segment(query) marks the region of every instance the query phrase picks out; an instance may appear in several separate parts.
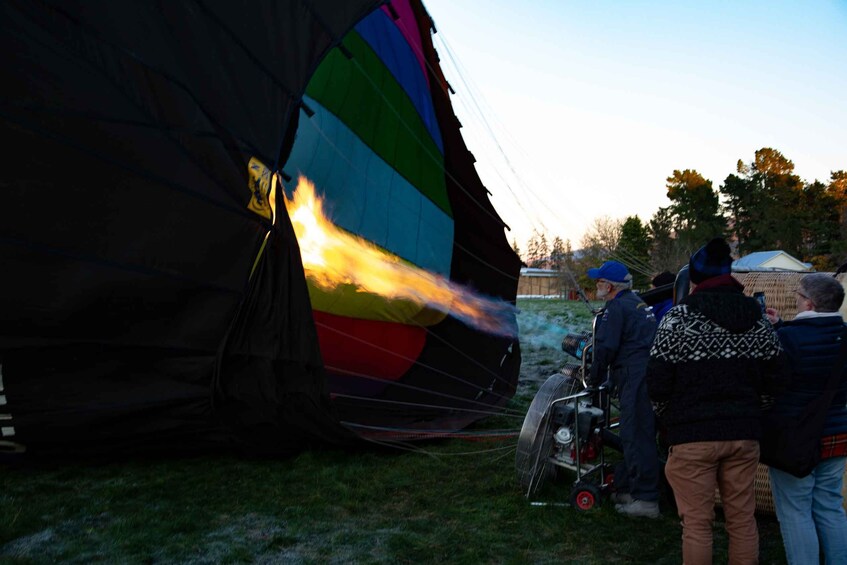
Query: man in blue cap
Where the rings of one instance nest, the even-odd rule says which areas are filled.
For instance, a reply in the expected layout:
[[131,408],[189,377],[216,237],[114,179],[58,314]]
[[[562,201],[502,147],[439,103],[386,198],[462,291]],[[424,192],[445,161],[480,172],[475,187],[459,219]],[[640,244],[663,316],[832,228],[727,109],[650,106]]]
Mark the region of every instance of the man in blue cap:
[[617,511],[628,516],[655,518],[659,517],[659,463],[656,443],[655,416],[647,393],[646,372],[650,350],[656,330],[656,320],[650,308],[631,290],[632,276],[624,265],[616,261],[607,261],[601,267],[588,270],[588,276],[596,281],[596,297],[606,300],[606,305],[599,317],[595,330],[593,357],[588,384],[599,385],[609,379],[618,396],[621,415],[620,435],[624,460],[615,473],[616,492],[613,496]]

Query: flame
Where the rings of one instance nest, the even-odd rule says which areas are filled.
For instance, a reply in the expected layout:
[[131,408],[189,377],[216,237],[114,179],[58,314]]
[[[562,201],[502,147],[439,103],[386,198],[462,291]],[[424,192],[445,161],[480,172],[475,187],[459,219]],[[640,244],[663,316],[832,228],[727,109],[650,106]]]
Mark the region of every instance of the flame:
[[467,324],[492,334],[517,337],[514,306],[504,301],[482,296],[440,275],[434,274],[404,262],[397,257],[362,239],[338,228],[323,213],[323,200],[316,194],[314,184],[301,175],[291,200],[284,194],[285,202],[300,248],[302,261],[307,278],[320,288],[330,291],[340,285],[354,285],[359,291],[375,294],[385,298],[405,300],[443,312],[459,319]]

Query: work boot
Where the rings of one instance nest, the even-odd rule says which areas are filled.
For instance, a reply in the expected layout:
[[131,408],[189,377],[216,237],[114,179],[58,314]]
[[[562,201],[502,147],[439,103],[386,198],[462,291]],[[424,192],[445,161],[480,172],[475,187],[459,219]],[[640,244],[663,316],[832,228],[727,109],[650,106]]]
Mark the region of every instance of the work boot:
[[617,505],[619,504],[621,505],[633,503],[634,499],[630,493],[624,492],[613,492],[610,496],[610,500]]
[[635,517],[658,518],[660,514],[658,502],[654,501],[648,501],[633,499],[632,502],[624,504],[616,504],[615,507],[616,511],[627,516]]

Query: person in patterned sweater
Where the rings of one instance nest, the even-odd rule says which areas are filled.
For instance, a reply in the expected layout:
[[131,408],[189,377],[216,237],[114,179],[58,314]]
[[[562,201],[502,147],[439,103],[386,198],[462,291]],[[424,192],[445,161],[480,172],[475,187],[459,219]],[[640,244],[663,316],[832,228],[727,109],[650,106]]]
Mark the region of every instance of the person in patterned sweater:
[[663,317],[651,348],[647,374],[648,392],[670,448],[664,472],[673,490],[682,524],[682,555],[686,565],[712,564],[712,525],[714,521],[715,488],[720,490],[729,541],[729,562],[733,564],[758,563],[758,532],[755,517],[755,474],[759,457],[761,407],[784,387],[787,376],[785,357],[776,334],[756,300],[743,294],[743,286],[731,276],[730,248],[722,238],[715,238],[692,255],[689,262],[689,276],[694,290]]

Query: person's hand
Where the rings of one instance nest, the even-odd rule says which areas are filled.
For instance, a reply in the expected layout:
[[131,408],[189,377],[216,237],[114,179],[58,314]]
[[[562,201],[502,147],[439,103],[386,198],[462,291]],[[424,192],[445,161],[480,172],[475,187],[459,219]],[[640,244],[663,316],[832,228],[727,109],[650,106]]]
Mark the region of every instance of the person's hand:
[[765,314],[767,318],[771,324],[777,324],[780,319],[779,312],[775,309],[768,306],[765,310]]

